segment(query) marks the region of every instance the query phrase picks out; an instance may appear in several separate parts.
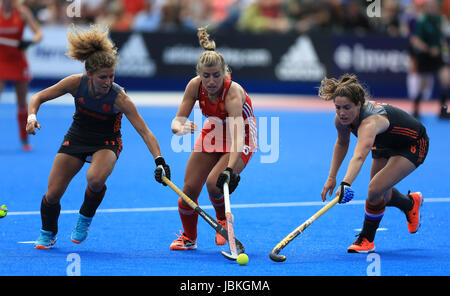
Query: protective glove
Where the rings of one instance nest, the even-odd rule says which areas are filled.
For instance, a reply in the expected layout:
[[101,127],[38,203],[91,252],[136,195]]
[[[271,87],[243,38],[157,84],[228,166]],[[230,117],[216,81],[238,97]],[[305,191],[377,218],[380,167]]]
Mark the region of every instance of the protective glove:
[[157,182],[161,183],[165,186],[167,186],[168,185],[164,183],[162,179],[162,176],[166,176],[170,181],[170,168],[165,162],[164,158],[161,156],[160,156],[155,159],[156,168],[154,172],[155,178]]
[[339,196],[339,203],[343,204],[348,202],[352,200],[354,196],[354,190],[352,189],[350,184],[345,182],[341,182],[339,187],[337,191],[336,192],[336,196]]
[[223,185],[228,182],[229,190],[230,195],[236,188],[237,187],[240,180],[240,176],[233,173],[233,171],[231,168],[227,167],[224,171],[224,172],[220,174],[216,183],[216,185],[223,194]]
[[26,50],[29,46],[33,44],[33,43],[34,42],[30,41],[21,40],[19,43],[18,47],[17,48],[21,50]]

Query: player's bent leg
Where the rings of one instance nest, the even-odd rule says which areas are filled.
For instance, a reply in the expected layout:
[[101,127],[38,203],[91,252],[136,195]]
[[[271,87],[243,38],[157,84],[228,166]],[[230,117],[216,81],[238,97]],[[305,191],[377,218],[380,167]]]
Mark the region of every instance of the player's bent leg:
[[55,157],[52,168],[50,173],[47,191],[42,199],[40,208],[42,225],[39,236],[35,243],[35,249],[50,249],[56,242],[56,235],[58,231],[58,220],[61,208],[60,204],[60,200],[71,180],[81,168],[84,165],[82,161],[70,155],[58,153]]
[[[215,153],[192,152],[190,156],[185,170],[184,183],[182,190],[191,200],[198,204],[198,198],[210,172],[218,160],[218,155]],[[197,247],[196,241],[197,233],[198,213],[187,204],[183,202],[182,198],[178,198],[178,209],[184,232],[180,231],[181,235],[170,244],[170,250],[195,250]]]
[[94,192],[87,186],[85,193],[84,201],[80,209],[78,218],[77,223],[71,235],[71,240],[75,243],[79,244],[86,240],[92,221],[97,209],[102,201],[105,194],[107,188],[106,185],[103,185],[103,189],[99,192]]
[[[190,206],[183,202],[181,196],[178,200],[178,209],[184,232],[180,231],[181,235],[171,243],[170,248],[172,250],[187,250],[196,249],[197,247],[196,243],[197,233],[198,213],[190,207]],[[197,203],[197,200],[194,201]]]
[[[223,154],[211,172],[208,176],[206,183],[209,195],[210,200],[215,210],[216,214],[217,221],[227,230],[227,224],[225,212],[225,206],[223,193],[220,190],[216,185],[218,176],[226,169],[229,159],[230,153],[225,153],[227,154]],[[245,168],[246,164],[241,157],[238,161],[235,168],[233,170],[234,173],[239,174]],[[227,241],[223,236],[216,232],[215,237],[215,245],[225,245]]]
[[111,150],[107,149],[103,149],[96,152],[92,155],[92,159],[91,164],[87,172],[86,177],[88,183],[88,187],[95,192],[100,192],[103,188],[106,181],[112,172],[115,166],[117,159],[117,155]]
[[46,195],[46,200],[51,204],[59,203],[60,198],[62,197],[70,182],[73,178],[80,170],[83,166],[85,162],[78,158],[64,153],[57,153],[54,160],[50,173]]
[[104,197],[107,188],[105,183],[114,168],[117,158],[114,152],[108,149],[104,149],[96,152],[92,157],[92,163],[87,172],[87,178],[88,184],[85,191],[84,200],[79,212],[79,216],[76,225],[71,234],[71,238],[72,242],[79,244],[86,240],[94,216]]

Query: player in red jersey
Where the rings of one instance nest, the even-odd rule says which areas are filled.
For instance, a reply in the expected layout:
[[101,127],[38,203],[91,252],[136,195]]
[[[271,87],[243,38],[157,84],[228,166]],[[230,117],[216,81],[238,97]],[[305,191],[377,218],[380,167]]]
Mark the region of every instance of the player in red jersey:
[[31,78],[25,53],[25,49],[30,43],[22,41],[23,31],[27,23],[35,34],[31,43],[36,43],[42,39],[43,35],[39,25],[28,8],[22,5],[16,4],[14,0],[3,0],[0,5],[0,95],[7,81],[13,81],[16,93],[18,106],[17,117],[19,126],[20,138],[23,150],[27,151],[31,150],[26,131],[27,115],[27,100],[28,84]]
[[[241,85],[231,80],[230,71],[222,55],[215,51],[215,42],[211,41],[205,28],[198,28],[199,42],[205,50],[200,57],[197,64],[197,76],[190,80],[185,90],[183,99],[171,126],[173,133],[179,135],[191,133],[198,129],[195,123],[187,120],[197,100],[203,114],[207,117],[200,135],[189,158],[185,172],[183,192],[196,202],[205,183],[219,223],[226,227],[225,210],[222,186],[225,182],[229,182],[230,194],[235,190],[240,179],[239,175],[246,166],[257,146],[256,129],[256,120],[253,114],[252,102]],[[189,250],[196,249],[197,228],[198,214],[180,199],[178,203],[179,212],[184,231],[169,247],[173,250]],[[222,245],[227,242],[220,234],[216,234],[216,245]]]

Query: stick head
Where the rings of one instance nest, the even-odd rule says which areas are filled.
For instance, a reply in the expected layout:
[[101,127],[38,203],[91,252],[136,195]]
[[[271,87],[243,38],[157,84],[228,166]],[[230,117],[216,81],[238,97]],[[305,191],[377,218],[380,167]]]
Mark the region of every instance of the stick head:
[[276,262],[284,262],[286,260],[286,256],[282,255],[278,255],[278,252],[280,251],[272,250],[269,255],[270,259]]
[[238,254],[228,253],[224,251],[221,252],[224,257],[229,260],[236,261],[237,259]]
[[236,238],[235,237],[237,255],[238,255],[245,252],[245,248],[243,244]]
[[230,260],[236,261],[238,255],[245,252],[245,248],[241,242],[236,238],[235,239],[236,249],[236,253],[232,252],[229,253],[224,251],[221,252],[224,257]]

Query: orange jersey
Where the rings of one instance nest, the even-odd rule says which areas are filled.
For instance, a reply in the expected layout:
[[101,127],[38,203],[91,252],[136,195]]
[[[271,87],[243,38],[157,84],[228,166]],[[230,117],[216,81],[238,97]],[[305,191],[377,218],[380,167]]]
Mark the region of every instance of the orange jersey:
[[[226,126],[228,114],[225,108],[225,100],[232,82],[231,77],[228,77],[224,82],[223,90],[220,96],[218,102],[214,104],[209,101],[207,91],[204,86],[200,84],[198,95],[199,106],[202,112],[207,118],[202,130],[201,134],[194,147],[194,151],[215,152],[230,152],[231,146],[231,142],[229,129]],[[244,149],[243,154],[255,151],[257,147],[257,124],[256,119],[253,113],[252,103],[250,98],[244,91],[246,98],[243,105],[242,114],[245,126],[244,135]]]
[[[0,44],[0,80],[27,81],[30,79],[29,69],[28,68],[28,63],[26,59],[25,52],[16,48]],[[12,13],[6,18],[2,12],[1,14],[2,8],[0,5],[0,37],[6,38],[18,41],[22,41],[23,32],[26,25],[20,13],[16,7],[14,7]]]

